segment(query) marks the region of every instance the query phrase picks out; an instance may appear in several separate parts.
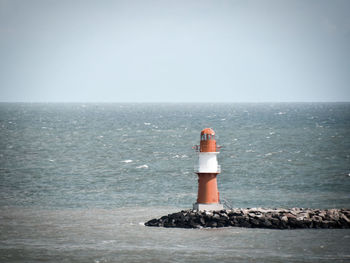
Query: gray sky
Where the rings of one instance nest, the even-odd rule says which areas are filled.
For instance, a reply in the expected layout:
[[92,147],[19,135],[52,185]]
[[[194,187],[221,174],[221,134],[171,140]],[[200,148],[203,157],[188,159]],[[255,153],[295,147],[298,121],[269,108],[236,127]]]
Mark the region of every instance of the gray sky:
[[350,101],[350,1],[328,0],[258,1],[240,0],[190,1],[135,1],[21,0],[0,0],[0,101],[61,102],[243,102],[286,101]]

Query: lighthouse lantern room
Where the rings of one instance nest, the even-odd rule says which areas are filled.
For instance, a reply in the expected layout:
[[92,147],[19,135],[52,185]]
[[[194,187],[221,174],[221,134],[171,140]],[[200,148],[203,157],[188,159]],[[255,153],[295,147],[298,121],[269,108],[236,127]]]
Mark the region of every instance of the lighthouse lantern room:
[[193,206],[193,210],[219,210],[223,209],[223,205],[220,202],[219,193],[217,185],[217,181],[216,177],[221,171],[219,164],[218,166],[217,156],[219,152],[217,152],[218,146],[217,148],[215,137],[215,132],[211,128],[207,128],[201,131],[200,145],[196,147],[199,156],[198,159],[198,166],[196,166],[195,171],[198,176],[198,193],[197,202]]

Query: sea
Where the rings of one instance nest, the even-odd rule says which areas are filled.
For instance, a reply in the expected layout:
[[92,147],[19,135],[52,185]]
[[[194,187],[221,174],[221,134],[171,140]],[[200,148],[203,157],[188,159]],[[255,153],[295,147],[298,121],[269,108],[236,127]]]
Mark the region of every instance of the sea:
[[192,147],[199,144],[201,130],[208,127],[215,129],[217,142],[222,147],[218,156],[221,172],[217,177],[220,197],[229,206],[237,208],[263,207],[268,208],[350,208],[350,103],[111,103],[0,103],[0,262],[267,262],[350,262],[350,229],[312,229],[290,230],[252,229],[238,227],[190,229],[146,227],[143,222],[182,210],[191,209],[197,195],[197,176],[193,171],[199,156]]

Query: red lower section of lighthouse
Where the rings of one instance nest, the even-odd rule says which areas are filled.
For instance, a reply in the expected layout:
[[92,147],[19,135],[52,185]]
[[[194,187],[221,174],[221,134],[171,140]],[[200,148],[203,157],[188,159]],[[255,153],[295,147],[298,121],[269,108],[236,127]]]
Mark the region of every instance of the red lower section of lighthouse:
[[216,177],[218,173],[198,173],[198,194],[197,203],[206,204],[210,204],[219,203],[219,194],[218,190]]

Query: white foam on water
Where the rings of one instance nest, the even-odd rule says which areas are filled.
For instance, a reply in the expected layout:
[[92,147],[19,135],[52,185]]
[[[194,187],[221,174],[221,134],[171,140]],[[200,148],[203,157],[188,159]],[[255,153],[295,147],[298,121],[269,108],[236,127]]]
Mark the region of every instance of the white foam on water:
[[103,239],[102,244],[109,244],[114,243],[117,241],[115,240],[104,240]]
[[145,165],[137,166],[136,169],[146,168],[148,168],[150,167],[146,164],[143,164]]
[[130,163],[134,161],[132,160],[123,160],[125,161],[120,161],[124,163]]
[[277,152],[271,152],[267,153],[264,155],[265,157],[269,156],[280,153],[283,151],[279,151]]

